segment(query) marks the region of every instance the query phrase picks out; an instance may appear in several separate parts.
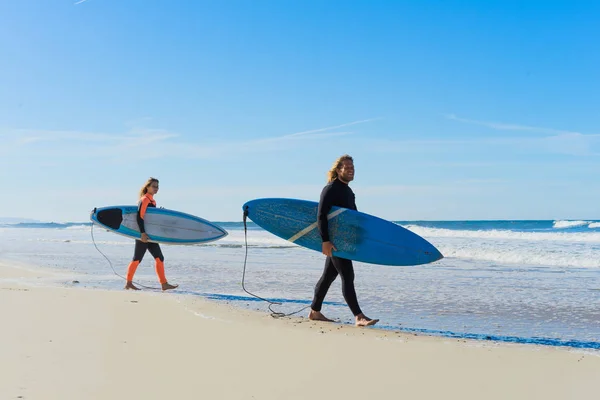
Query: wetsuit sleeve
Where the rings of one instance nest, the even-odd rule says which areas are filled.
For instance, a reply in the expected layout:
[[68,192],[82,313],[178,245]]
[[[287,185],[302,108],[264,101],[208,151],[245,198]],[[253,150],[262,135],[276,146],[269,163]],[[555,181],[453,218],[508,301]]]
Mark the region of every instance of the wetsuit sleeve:
[[144,197],[139,203],[137,214],[137,220],[139,228],[141,233],[145,233],[144,218],[146,211],[147,208],[150,201],[147,197]]
[[320,201],[318,206],[317,217],[317,221],[319,232],[323,242],[331,241],[330,240],[328,228],[328,221],[327,216],[333,205],[334,193],[332,185],[327,185],[323,190],[321,194]]

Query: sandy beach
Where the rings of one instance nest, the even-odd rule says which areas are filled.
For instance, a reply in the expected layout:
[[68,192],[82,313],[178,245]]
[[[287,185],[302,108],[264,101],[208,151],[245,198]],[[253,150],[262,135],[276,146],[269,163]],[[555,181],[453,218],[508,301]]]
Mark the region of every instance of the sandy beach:
[[0,399],[319,399],[403,398],[432,399],[596,399],[600,373],[600,356],[594,353],[562,348],[494,343],[423,336],[336,324],[311,322],[304,318],[273,319],[269,314],[236,308],[174,293],[96,290],[74,287],[54,287],[30,284],[49,272],[0,265],[0,306],[3,322],[0,332]]

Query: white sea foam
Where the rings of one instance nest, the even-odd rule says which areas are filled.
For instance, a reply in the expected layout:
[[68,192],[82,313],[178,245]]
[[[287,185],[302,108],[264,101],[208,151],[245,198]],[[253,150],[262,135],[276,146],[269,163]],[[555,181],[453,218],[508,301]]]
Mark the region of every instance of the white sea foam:
[[489,262],[499,265],[508,265],[506,264],[537,266],[571,267],[586,268],[600,268],[600,248],[579,247],[575,248],[567,248],[560,246],[532,246],[524,244],[517,246],[512,243],[483,242],[471,243],[440,242],[436,245],[446,258],[456,258],[468,260]]
[[423,237],[438,238],[492,239],[536,241],[576,242],[595,243],[600,243],[600,232],[557,232],[553,231],[543,232],[527,232],[504,230],[455,230],[440,228],[431,228],[414,225],[406,225],[404,227]]
[[577,227],[588,225],[591,221],[581,221],[561,220],[557,220],[559,221],[554,221],[553,226],[554,228],[561,229]]
[[[74,225],[63,228],[63,229],[67,230],[84,231],[89,231],[91,230],[90,226],[86,225]],[[94,230],[103,229],[101,228],[95,227]]]

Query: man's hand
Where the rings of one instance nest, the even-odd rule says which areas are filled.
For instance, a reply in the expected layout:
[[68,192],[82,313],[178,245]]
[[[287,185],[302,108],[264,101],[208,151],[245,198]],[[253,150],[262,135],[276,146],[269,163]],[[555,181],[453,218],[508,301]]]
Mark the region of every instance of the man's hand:
[[149,239],[149,237],[146,233],[142,233],[141,236],[141,241],[145,243],[147,243]]
[[332,256],[332,252],[333,250],[337,251],[337,250],[331,241],[327,241],[322,243],[322,253],[330,257]]

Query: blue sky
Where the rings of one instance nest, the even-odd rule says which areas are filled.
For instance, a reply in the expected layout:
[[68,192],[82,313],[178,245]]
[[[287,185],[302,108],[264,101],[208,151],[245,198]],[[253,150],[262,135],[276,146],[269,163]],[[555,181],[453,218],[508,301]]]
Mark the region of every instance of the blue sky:
[[160,178],[159,205],[218,221],[240,221],[242,203],[257,197],[287,197],[318,200],[330,164],[345,152],[355,157],[356,177],[352,184],[360,210],[392,220],[517,219],[598,219],[600,152],[600,54],[598,50],[600,2],[498,1],[207,1],[89,0],[83,1],[13,0],[0,2],[0,179],[5,193],[0,197],[0,217],[20,217],[51,221],[86,221],[92,207],[136,203],[139,186],[151,175]]

